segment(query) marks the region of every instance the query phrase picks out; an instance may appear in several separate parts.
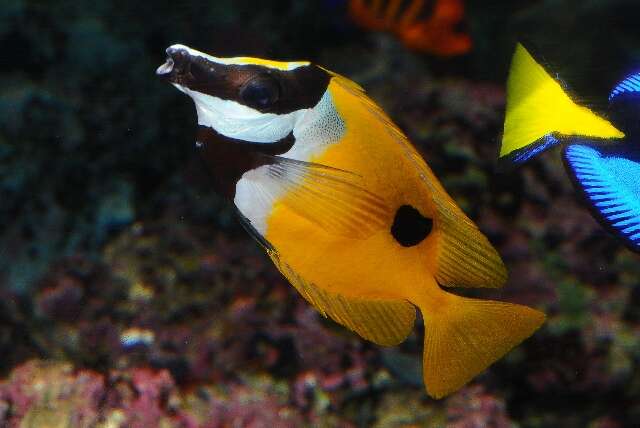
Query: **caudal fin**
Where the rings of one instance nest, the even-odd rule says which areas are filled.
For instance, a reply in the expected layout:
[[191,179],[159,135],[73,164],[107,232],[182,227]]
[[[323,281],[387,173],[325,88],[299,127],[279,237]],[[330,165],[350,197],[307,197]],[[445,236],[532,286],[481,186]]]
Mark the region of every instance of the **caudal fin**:
[[503,136],[500,151],[500,159],[507,159],[514,163],[521,163],[559,142],[556,137],[567,136],[580,136],[598,138],[621,138],[625,135],[608,121],[600,117],[589,109],[575,103],[556,80],[536,61],[522,45],[518,44],[512,60],[507,86],[507,102]]
[[423,372],[427,393],[435,398],[440,398],[458,389],[529,336],[542,325],[546,316],[543,313],[525,306],[502,302],[466,298],[448,294],[447,303],[431,312],[427,310],[423,311],[425,326]]

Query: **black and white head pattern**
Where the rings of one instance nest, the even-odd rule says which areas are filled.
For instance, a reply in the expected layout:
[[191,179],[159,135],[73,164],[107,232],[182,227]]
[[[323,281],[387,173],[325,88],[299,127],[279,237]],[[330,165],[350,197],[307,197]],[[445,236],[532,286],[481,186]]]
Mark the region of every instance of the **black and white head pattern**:
[[317,105],[326,90],[330,77],[326,71],[307,62],[278,62],[245,57],[231,58],[218,58],[195,50],[183,45],[173,45],[167,49],[168,61],[157,69],[157,74],[164,76],[181,91],[190,96],[195,102],[199,125],[212,128],[220,134],[229,138],[255,143],[273,143],[285,138],[300,122],[307,111]]
[[328,88],[332,76],[326,70],[306,61],[282,62],[246,57],[220,58],[177,44],[166,49],[167,61],[157,69],[157,73],[194,100],[198,121],[198,144],[205,147],[203,153],[213,172],[221,177],[223,192],[228,194],[242,213],[260,233],[264,233],[265,219],[278,195],[284,191],[270,177],[268,171],[269,165],[255,159],[255,154],[281,155],[291,159],[306,161],[323,151],[327,145],[338,142],[345,130],[345,125],[336,110]]

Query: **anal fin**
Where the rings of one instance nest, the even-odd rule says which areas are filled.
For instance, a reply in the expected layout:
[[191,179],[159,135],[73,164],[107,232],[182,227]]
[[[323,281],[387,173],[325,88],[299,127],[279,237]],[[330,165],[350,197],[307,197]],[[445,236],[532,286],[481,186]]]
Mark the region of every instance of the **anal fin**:
[[331,318],[338,323],[354,331],[362,337],[377,344],[385,346],[394,346],[404,341],[411,331],[415,320],[415,307],[407,301],[398,299],[377,299],[354,297],[328,291],[303,279],[286,263],[282,261],[277,252],[271,248],[267,253],[281,272],[307,301],[311,303],[320,313]]

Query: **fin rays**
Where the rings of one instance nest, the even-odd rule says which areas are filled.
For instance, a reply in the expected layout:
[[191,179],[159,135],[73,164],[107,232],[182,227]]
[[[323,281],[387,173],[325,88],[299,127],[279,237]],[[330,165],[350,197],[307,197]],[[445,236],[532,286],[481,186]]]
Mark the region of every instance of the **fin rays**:
[[[591,206],[598,219],[607,227],[611,229],[632,249],[636,251],[640,251],[640,164],[622,156],[613,155],[605,156],[597,147],[586,145],[574,144],[567,147],[564,154],[568,172],[580,186],[586,199]],[[608,149],[609,153],[615,149]]]
[[436,225],[441,236],[439,243],[438,266],[435,276],[439,283],[445,286],[476,287],[500,287],[507,279],[506,269],[495,249],[477,227],[460,209],[442,187],[424,160],[399,129],[377,105],[366,96],[361,88],[344,77],[335,76],[337,83],[357,97],[376,119],[382,122],[392,138],[402,147],[405,155],[415,167],[422,181],[429,189],[432,195],[432,200],[437,210]]
[[624,94],[634,93],[639,95],[640,91],[640,73],[636,73],[627,77],[617,84],[611,92],[609,96],[609,101],[611,102],[616,98]]
[[316,285],[310,283],[302,278],[285,262],[281,259],[277,251],[270,249],[267,253],[281,272],[307,301],[313,305],[323,316],[329,316],[335,321],[354,331],[364,338],[380,345],[391,346],[401,343],[408,335],[412,329],[415,319],[415,307],[407,301],[388,299],[373,299],[349,297],[341,294],[327,291]]
[[354,239],[364,239],[384,226],[390,216],[387,206],[382,199],[365,188],[360,177],[350,172],[318,164],[275,156],[269,156],[271,163],[260,168],[266,168],[265,173],[256,175],[246,174],[243,178],[247,184],[253,187],[252,194],[259,195],[260,201],[273,207],[281,203],[294,212],[319,226],[329,233]]
[[524,306],[503,302],[472,299],[447,294],[447,301],[435,312],[425,311],[420,305],[425,321],[423,372],[425,385],[430,395],[440,398],[461,387],[471,379],[532,334],[544,322],[545,316],[540,312]]
[[[456,215],[440,207],[440,227],[442,235],[438,259],[438,270],[436,274],[436,278],[440,284],[447,286],[478,287],[500,287],[507,280],[507,272],[498,254],[486,238],[472,222],[462,222],[458,219],[465,214],[460,213]],[[440,205],[436,199],[436,206]]]
[[[576,188],[584,197],[596,219],[617,236],[633,251],[640,251],[640,151],[631,142],[639,129],[635,107],[640,91],[640,72],[630,75],[617,84],[609,95],[610,114],[616,121],[616,126],[599,116],[587,108],[576,104],[565,92],[561,85],[538,64],[522,45],[518,44],[513,59],[508,82],[507,106],[502,143],[499,158],[500,166],[524,162],[545,150],[562,142],[565,147],[563,153],[566,168]],[[618,125],[628,134],[620,132]],[[625,141],[613,141],[627,137]]]

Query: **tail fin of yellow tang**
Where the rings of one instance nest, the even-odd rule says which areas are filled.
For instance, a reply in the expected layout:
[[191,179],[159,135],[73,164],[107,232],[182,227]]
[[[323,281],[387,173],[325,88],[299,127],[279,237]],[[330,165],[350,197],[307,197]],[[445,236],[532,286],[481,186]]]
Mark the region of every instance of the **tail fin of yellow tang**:
[[621,138],[625,135],[608,121],[600,117],[589,109],[575,103],[556,80],[537,62],[522,45],[518,43],[512,62],[507,85],[507,103],[503,137],[500,152],[500,159],[507,159],[515,163],[523,162],[552,146],[558,142],[557,136],[581,136],[601,138]]
[[421,308],[425,324],[423,371],[425,386],[430,396],[440,398],[458,389],[533,333],[544,322],[545,314],[528,307],[510,303],[466,298],[443,292],[445,296],[445,303],[436,307]]

